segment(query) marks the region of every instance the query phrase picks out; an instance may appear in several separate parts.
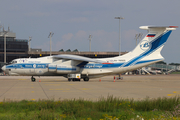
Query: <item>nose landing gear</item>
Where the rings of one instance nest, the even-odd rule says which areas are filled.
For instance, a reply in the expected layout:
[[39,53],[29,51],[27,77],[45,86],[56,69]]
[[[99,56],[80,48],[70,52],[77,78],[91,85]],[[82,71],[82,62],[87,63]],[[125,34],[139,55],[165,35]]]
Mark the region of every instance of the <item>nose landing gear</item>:
[[31,80],[33,82],[37,81],[36,80],[32,75]]

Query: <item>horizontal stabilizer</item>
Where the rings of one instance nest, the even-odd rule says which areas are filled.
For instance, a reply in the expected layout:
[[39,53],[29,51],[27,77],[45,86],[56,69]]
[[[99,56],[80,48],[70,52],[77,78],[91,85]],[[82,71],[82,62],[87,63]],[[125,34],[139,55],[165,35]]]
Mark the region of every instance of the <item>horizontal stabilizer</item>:
[[179,27],[177,26],[141,26],[138,28],[142,29],[147,30],[151,28],[159,28],[163,29],[163,28],[167,30],[177,30],[175,29]]

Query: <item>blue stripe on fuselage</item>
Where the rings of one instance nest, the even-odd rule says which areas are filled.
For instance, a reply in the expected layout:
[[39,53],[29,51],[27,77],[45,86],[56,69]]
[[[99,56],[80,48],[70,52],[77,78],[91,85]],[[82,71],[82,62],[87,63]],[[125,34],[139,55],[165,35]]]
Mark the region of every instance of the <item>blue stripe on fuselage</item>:
[[156,59],[152,60],[147,60],[139,61],[134,65],[136,65],[144,63],[148,63],[157,61],[164,60],[162,59]]
[[30,64],[32,63],[16,63],[18,64],[14,64],[8,65],[6,67],[7,69],[11,69],[15,68],[13,69],[18,68],[31,69],[40,69],[38,68],[44,69],[48,67],[46,66],[50,63],[45,63],[39,64],[41,63],[35,64],[37,63]]
[[57,69],[55,68],[57,67],[48,67],[48,69],[53,70]]
[[94,64],[90,63],[86,65],[82,68],[88,69],[92,69],[91,68],[95,69],[108,68],[114,68],[119,67],[123,64],[125,63],[120,63],[106,64]]
[[76,68],[57,68],[57,71],[76,71]]

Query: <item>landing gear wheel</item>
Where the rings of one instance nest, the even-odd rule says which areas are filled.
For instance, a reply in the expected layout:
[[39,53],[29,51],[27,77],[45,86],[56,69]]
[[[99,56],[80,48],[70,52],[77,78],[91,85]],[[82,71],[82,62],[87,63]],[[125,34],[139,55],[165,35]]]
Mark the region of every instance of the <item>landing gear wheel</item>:
[[84,81],[89,81],[89,79],[90,78],[86,77],[85,76]]
[[68,78],[69,83],[72,79],[70,78]]
[[32,75],[31,80],[33,82],[37,81],[36,80]]
[[71,81],[75,82],[73,81],[80,81],[80,79],[74,78],[68,78],[69,83]]

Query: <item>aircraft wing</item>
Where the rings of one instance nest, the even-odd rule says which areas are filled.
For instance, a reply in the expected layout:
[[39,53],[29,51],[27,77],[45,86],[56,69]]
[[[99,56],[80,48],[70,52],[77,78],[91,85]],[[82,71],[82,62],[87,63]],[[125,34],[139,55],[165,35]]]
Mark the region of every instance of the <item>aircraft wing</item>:
[[106,61],[94,59],[86,57],[74,55],[61,54],[63,55],[56,55],[52,56],[55,58],[64,59],[74,60],[79,61],[91,62],[100,63],[106,63]]

